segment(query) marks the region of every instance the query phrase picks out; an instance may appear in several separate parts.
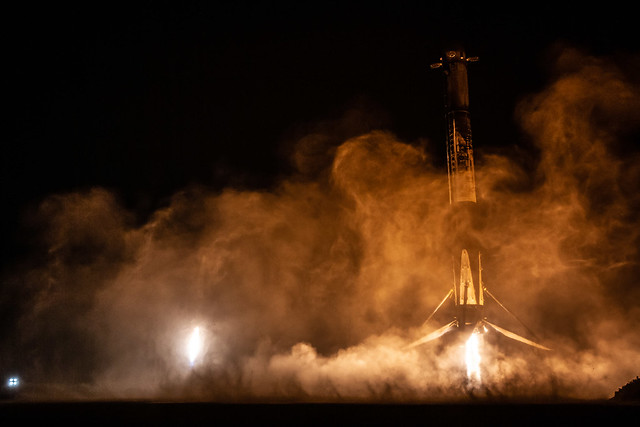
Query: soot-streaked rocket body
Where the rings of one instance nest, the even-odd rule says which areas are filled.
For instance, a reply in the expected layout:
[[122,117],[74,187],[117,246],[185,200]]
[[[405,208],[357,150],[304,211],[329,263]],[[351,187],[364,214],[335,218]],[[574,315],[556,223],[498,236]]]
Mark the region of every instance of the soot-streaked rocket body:
[[[479,61],[477,57],[467,57],[463,50],[448,50],[438,63],[431,64],[431,69],[442,69],[445,77],[445,116],[447,124],[447,152],[449,195],[449,202],[453,210],[466,210],[472,215],[477,214],[475,207],[477,203],[474,163],[469,105],[469,93],[467,71],[468,63]],[[410,348],[435,339],[454,329],[468,334],[483,333],[490,328],[510,338],[541,349],[550,349],[490,323],[484,316],[485,295],[489,296],[504,309],[511,314],[485,287],[482,278],[481,254],[467,229],[467,225],[458,224],[452,239],[455,250],[453,268],[453,286],[442,301],[424,323],[425,325],[449,298],[453,299],[456,315],[450,323],[410,344]],[[460,259],[459,265],[455,260]]]
[[464,51],[458,50],[452,50],[446,52],[439,62],[431,65],[432,68],[442,68],[446,78],[445,107],[445,113],[447,124],[447,153],[450,203],[465,202],[476,202],[475,176],[469,106],[469,94],[467,72],[467,63],[478,61],[477,57],[466,58]]
[[[449,50],[440,58],[440,62],[431,65],[431,69],[442,69],[445,80],[445,118],[447,125],[446,143],[449,193],[449,201],[452,210],[467,210],[472,215],[476,214],[477,198],[476,194],[475,173],[469,105],[469,93],[467,63],[479,61],[477,57],[467,57],[463,50]],[[463,330],[476,325],[483,315],[484,302],[483,285],[481,281],[481,265],[480,252],[477,248],[477,244],[469,239],[470,232],[461,224],[455,224],[455,234],[451,238],[453,246],[454,282],[452,292],[454,303],[459,310],[456,318],[459,327]],[[475,281],[473,271],[478,271]]]

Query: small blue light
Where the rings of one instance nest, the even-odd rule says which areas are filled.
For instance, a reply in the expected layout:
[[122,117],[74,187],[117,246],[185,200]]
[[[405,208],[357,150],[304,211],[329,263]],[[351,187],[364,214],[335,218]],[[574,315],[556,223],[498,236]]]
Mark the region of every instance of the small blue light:
[[19,386],[19,379],[16,377],[10,377],[7,382],[7,386],[10,388],[15,388]]

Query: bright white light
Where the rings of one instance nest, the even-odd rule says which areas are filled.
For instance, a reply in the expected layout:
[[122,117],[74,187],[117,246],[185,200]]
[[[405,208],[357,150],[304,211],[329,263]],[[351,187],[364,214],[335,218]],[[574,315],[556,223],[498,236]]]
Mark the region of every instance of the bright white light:
[[480,335],[478,332],[474,331],[466,342],[465,349],[465,359],[467,370],[467,376],[470,381],[476,381],[479,383],[481,380],[480,365],[481,359],[479,345],[480,347]]
[[10,388],[14,388],[19,386],[19,379],[16,377],[10,377],[7,382],[7,386]]
[[200,327],[195,327],[189,339],[187,347],[187,351],[190,364],[192,366],[194,365],[195,361],[199,354],[202,348],[202,338],[200,332]]

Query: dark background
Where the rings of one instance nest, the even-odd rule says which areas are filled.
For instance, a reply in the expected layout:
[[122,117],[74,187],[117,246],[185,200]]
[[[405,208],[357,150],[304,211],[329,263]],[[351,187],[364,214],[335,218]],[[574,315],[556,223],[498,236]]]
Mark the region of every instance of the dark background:
[[553,44],[566,42],[596,55],[623,55],[637,50],[638,39],[634,13],[611,2],[569,5],[516,2],[500,7],[478,2],[244,2],[194,2],[143,1],[135,2],[31,3],[2,6],[3,122],[1,194],[4,215],[2,223],[2,269],[9,269],[29,254],[31,242],[28,214],[47,195],[99,186],[113,190],[141,224],[177,190],[196,183],[216,191],[226,187],[259,189],[272,187],[281,176],[290,174],[289,152],[293,141],[316,122],[337,119],[354,106],[370,113],[363,128],[384,128],[406,141],[428,140],[435,151],[443,150],[442,89],[439,73],[428,68],[448,47],[460,42],[470,56],[481,57],[470,73],[472,121],[476,146],[493,147],[526,144],[513,119],[514,106],[521,97],[541,89],[547,80]]

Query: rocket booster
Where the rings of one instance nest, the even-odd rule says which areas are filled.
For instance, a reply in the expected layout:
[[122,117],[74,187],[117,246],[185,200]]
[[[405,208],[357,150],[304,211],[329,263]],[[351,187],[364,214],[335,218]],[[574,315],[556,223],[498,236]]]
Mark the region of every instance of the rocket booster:
[[[455,206],[457,210],[465,210],[473,212],[477,203],[474,164],[469,113],[469,96],[467,74],[467,63],[478,61],[478,57],[466,57],[463,50],[448,50],[438,63],[431,64],[432,69],[442,68],[446,79],[445,114],[448,129],[447,138],[447,151],[450,205]],[[453,286],[444,298],[423,324],[427,324],[448,299],[452,298],[458,315],[449,323],[406,346],[410,348],[434,340],[455,329],[475,332],[482,330],[486,331],[490,328],[512,339],[543,350],[550,349],[491,323],[484,316],[485,295],[489,296],[504,309],[511,314],[489,291],[484,285],[482,277],[481,253],[470,248],[470,240],[466,229],[462,227],[452,239],[461,251],[459,270],[454,260],[453,267]],[[477,252],[477,285],[474,287],[473,260]],[[470,259],[469,252],[475,255]]]
[[[447,153],[449,196],[450,204],[458,209],[466,209],[476,205],[476,192],[474,162],[469,109],[469,91],[467,73],[467,63],[478,61],[477,57],[468,58],[463,50],[447,50],[439,62],[431,65],[432,69],[442,68],[445,79],[445,116],[447,124]],[[485,304],[482,293],[480,254],[468,246],[470,242],[464,239],[465,229],[458,229],[459,237],[463,240],[456,242],[463,247],[460,258],[459,285],[454,282],[455,304],[466,310],[467,305],[479,308]],[[477,261],[478,274],[477,291],[474,283],[469,253],[473,253]]]
[[466,57],[465,52],[461,50],[448,50],[438,63],[431,64],[431,69],[442,68],[446,79],[445,106],[445,113],[447,125],[447,156],[450,203],[465,202],[476,202],[476,191],[472,139],[469,109],[469,95],[467,73],[467,63],[477,61],[478,57]]

